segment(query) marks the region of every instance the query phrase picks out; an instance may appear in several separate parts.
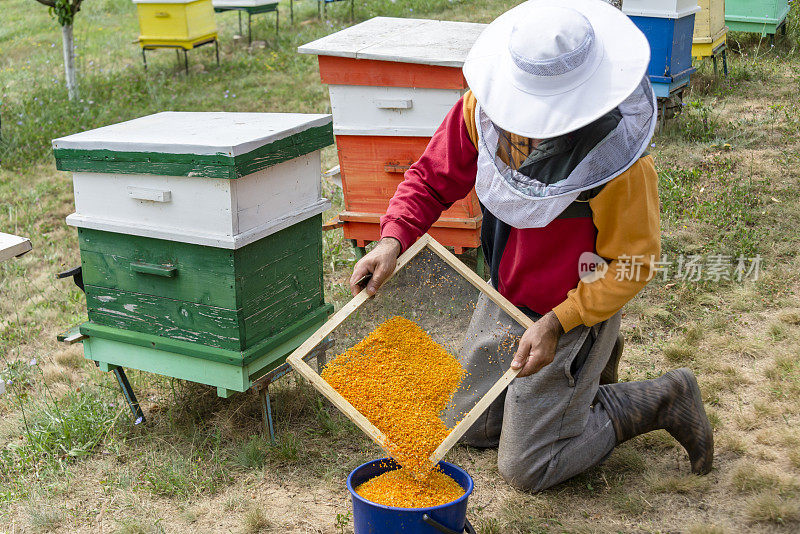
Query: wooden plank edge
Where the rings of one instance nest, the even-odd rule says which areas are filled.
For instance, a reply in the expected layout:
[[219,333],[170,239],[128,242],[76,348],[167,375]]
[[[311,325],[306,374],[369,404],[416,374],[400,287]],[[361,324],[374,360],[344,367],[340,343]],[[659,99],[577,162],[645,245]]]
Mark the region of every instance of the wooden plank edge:
[[57,169],[62,171],[125,174],[144,174],[229,179],[237,179],[324,148],[334,143],[333,127],[332,122],[321,126],[316,126],[280,139],[244,154],[230,156],[223,154],[213,155],[179,154],[152,152],[127,152],[104,149],[91,149],[57,148],[53,149]]
[[[452,217],[440,217],[437,221],[433,223],[432,228],[480,229],[483,217],[481,213],[473,217],[466,217],[462,218]],[[373,224],[379,224],[382,215],[370,213],[364,213],[344,210],[338,214],[337,218],[341,223],[350,222],[355,222]]]
[[383,449],[388,453],[386,436],[342,396],[337,392],[308,365],[302,358],[293,353],[287,360],[292,367],[339,410],[370,438]]
[[434,452],[430,458],[431,465],[434,466],[438,464],[449,451],[477,420],[490,405],[506,388],[516,377],[521,370],[509,368],[504,374],[489,390],[467,414],[451,431]]
[[259,342],[252,347],[243,351],[227,350],[184,341],[97,324],[90,321],[84,323],[79,326],[81,334],[88,336],[140,346],[235,366],[244,367],[268,353],[274,348],[289,340],[320,319],[324,315],[329,315],[332,310],[332,306],[326,303],[278,333]]

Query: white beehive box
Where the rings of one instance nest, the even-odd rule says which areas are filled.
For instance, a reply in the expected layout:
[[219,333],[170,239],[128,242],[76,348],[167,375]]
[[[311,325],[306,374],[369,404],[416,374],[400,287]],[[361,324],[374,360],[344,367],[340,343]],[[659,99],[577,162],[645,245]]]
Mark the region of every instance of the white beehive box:
[[53,140],[58,169],[73,171],[76,212],[67,218],[69,224],[80,227],[231,249],[241,247],[324,211],[330,204],[321,194],[321,170],[320,149],[332,143],[331,115],[255,113],[211,113],[165,112]]
[[700,11],[697,0],[623,0],[622,9],[624,13],[630,16],[638,16],[677,19]]
[[431,136],[449,110],[467,89],[460,72],[467,54],[486,25],[473,23],[384,17],[377,17],[297,48],[300,53],[319,55],[322,82],[329,84],[335,134],[351,135]]

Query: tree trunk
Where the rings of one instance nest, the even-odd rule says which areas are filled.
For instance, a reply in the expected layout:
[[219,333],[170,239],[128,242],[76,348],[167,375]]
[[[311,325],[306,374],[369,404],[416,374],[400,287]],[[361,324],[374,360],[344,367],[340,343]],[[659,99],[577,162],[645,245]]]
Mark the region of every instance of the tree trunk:
[[78,97],[77,77],[75,61],[75,55],[73,35],[73,26],[71,24],[62,26],[62,36],[64,63],[67,89],[70,101]]

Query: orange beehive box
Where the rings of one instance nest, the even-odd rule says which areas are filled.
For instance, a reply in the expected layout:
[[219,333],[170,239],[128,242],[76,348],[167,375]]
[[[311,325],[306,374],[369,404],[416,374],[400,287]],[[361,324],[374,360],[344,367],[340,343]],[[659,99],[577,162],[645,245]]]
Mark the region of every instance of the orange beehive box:
[[[429,140],[448,112],[468,88],[461,69],[469,49],[485,26],[481,24],[429,20],[377,17],[300,47],[298,52],[318,55],[321,81],[328,83],[343,187],[345,208],[338,218],[346,238],[355,240],[360,247],[380,237],[379,221],[407,168],[421,156]],[[445,212],[429,233],[442,243],[455,248],[457,254],[480,245],[480,226],[482,218],[475,191]]]

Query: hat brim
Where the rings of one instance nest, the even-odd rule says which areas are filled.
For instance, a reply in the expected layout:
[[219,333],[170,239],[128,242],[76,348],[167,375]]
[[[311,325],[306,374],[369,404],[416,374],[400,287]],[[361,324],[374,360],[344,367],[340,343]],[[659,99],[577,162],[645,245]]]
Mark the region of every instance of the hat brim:
[[556,5],[575,9],[580,12],[591,22],[602,57],[593,74],[582,83],[557,94],[532,94],[517,87],[512,78],[510,55],[508,47],[512,29],[516,21],[523,17],[536,16],[537,7],[556,4],[551,0],[530,0],[505,13],[489,24],[476,41],[468,55],[463,68],[465,78],[476,99],[493,123],[504,130],[525,137],[543,139],[563,135],[589,124],[618,106],[637,88],[646,72],[650,58],[650,48],[647,39],[628,17],[619,10],[601,0],[560,0]]

